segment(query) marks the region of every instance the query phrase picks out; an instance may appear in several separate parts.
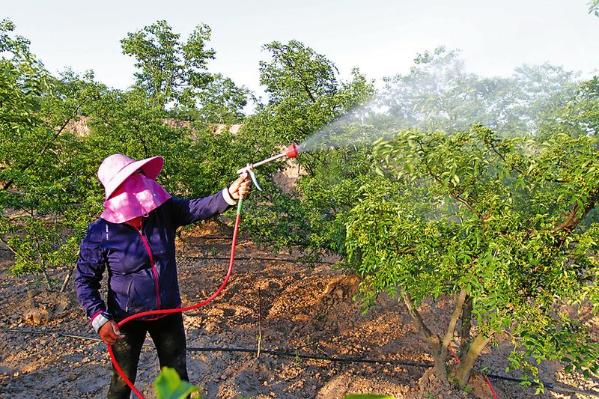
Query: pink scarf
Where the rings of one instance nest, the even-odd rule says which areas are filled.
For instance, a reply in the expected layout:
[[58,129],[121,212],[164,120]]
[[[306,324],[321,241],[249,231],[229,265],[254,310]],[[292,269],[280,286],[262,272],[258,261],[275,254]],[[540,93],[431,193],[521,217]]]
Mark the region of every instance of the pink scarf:
[[140,173],[135,173],[127,178],[111,196],[104,203],[104,210],[100,217],[112,223],[122,223],[140,216],[145,216],[171,198],[171,195],[160,185],[155,181],[147,177]]

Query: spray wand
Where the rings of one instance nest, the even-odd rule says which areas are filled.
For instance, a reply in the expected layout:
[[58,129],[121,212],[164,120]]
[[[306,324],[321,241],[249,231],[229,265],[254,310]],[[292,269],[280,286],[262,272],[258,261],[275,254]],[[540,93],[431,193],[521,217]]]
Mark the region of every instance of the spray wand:
[[299,147],[295,144],[291,144],[281,153],[258,162],[253,164],[249,164],[245,167],[238,170],[237,173],[240,175],[249,174],[251,178],[253,183],[259,191],[263,191],[262,190],[258,183],[255,175],[253,169],[257,167],[275,160],[283,157],[294,158],[298,157],[299,151]]
[[[142,317],[153,316],[184,312],[197,309],[210,303],[223,291],[227,284],[232,273],[235,257],[235,252],[241,216],[243,198],[241,196],[238,200],[237,209],[230,254],[229,265],[226,275],[219,287],[209,297],[198,303],[182,308],[165,309],[146,311],[131,315],[118,322],[118,327],[121,327],[128,322]],[[259,166],[283,157],[294,158],[298,156],[299,152],[299,147],[294,144],[290,144],[282,153],[253,164],[248,164],[246,167],[239,169],[237,173],[241,175],[245,174],[249,174],[255,186],[262,192],[255,175],[253,169]],[[129,387],[138,399],[144,399],[143,394],[135,387],[133,382],[129,379],[115,357],[111,345],[108,345],[108,352],[115,370]]]

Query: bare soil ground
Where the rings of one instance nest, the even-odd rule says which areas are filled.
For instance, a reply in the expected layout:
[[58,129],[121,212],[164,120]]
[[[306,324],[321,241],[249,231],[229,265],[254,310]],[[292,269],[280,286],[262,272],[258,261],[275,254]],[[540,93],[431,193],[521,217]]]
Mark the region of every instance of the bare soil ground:
[[[314,266],[289,261],[300,253],[274,252],[245,240],[240,243],[234,276],[223,294],[214,302],[201,310],[184,314],[188,347],[232,347],[255,348],[292,351],[320,355],[423,362],[431,360],[421,339],[404,308],[391,298],[381,297],[375,307],[365,314],[352,299],[358,284],[357,278],[328,264]],[[0,248],[0,398],[104,398],[112,370],[105,347],[101,342],[62,336],[55,331],[94,338],[95,334],[78,305],[71,285],[65,294],[49,292],[33,278],[15,278],[7,272],[12,261],[8,253]],[[398,398],[491,398],[489,390],[479,375],[474,380],[473,393],[456,392],[436,381],[432,373],[421,368],[396,366],[389,363],[373,364],[335,362],[243,353],[189,352],[188,365],[191,382],[201,387],[204,398],[310,398],[327,399],[342,398],[346,393],[373,392],[390,394]],[[184,304],[194,303],[210,294],[220,283],[225,273],[229,248],[229,231],[209,223],[184,233],[178,249],[179,278]],[[559,364],[544,364],[542,378],[560,388],[575,389],[578,393],[547,392],[536,397],[533,390],[511,382],[493,381],[498,398],[590,398],[599,394],[599,382],[562,374]],[[153,345],[148,338],[141,357],[137,386],[147,393],[151,392],[151,383],[159,371]],[[504,374],[509,346],[501,344],[485,352],[477,367],[491,373]],[[452,304],[442,301],[422,308],[425,318],[439,331],[447,323]],[[67,271],[59,270],[52,276],[59,278]],[[260,256],[278,260],[259,260]]]

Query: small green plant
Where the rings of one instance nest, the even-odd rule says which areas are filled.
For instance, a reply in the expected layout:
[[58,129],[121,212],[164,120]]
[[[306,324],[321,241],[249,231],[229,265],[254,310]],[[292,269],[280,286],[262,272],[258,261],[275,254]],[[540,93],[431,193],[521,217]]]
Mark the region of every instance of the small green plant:
[[373,394],[349,394],[344,397],[344,399],[393,399],[394,397],[389,395]]
[[[186,399],[191,393],[199,391],[198,388],[186,381],[181,380],[177,372],[173,368],[164,367],[153,383],[155,392],[158,399]],[[198,393],[197,398],[201,398]]]

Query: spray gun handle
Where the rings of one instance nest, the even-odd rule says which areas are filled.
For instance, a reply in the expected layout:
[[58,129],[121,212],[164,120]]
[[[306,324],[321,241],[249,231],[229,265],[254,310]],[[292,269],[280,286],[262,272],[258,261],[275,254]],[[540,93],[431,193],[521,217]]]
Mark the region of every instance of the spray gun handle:
[[238,172],[241,176],[249,174],[251,179],[253,183],[259,191],[263,191],[258,182],[254,172],[253,171],[253,166],[252,164],[248,164],[247,166],[239,170]]
[[258,183],[257,179],[254,172],[251,169],[248,171],[249,173],[253,183],[259,191],[263,191],[259,184]]

